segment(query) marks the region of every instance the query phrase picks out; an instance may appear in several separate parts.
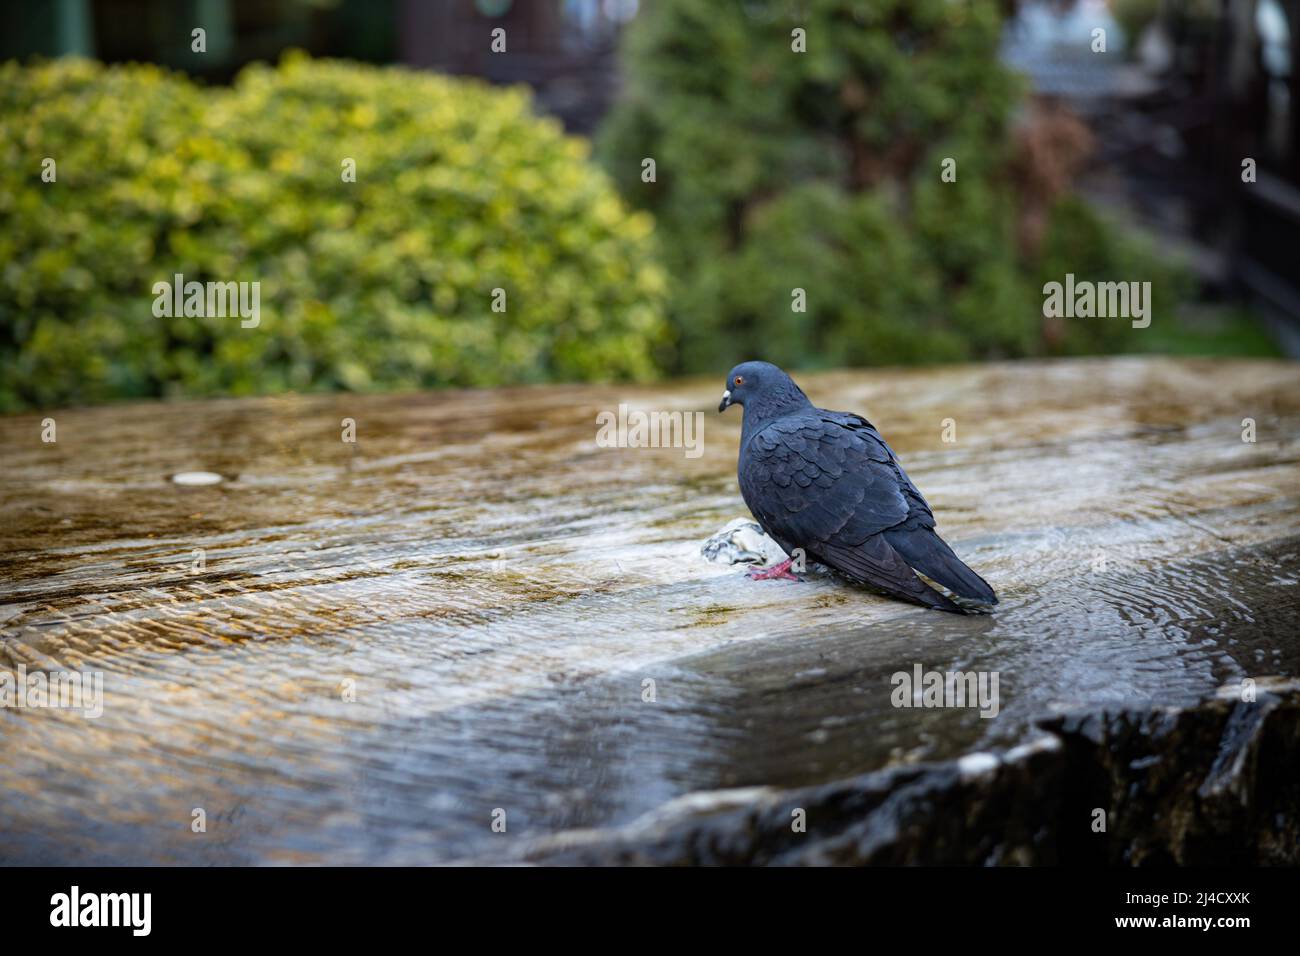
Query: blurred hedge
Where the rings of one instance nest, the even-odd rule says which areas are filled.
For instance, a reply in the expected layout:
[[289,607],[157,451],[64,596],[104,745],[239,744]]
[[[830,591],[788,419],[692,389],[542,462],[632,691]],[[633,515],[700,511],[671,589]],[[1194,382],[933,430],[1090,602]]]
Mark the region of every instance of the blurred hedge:
[[[579,140],[565,137],[555,121],[532,116],[526,92],[399,69],[382,69],[290,56],[277,68],[251,67],[228,89],[201,90],[179,76],[148,66],[105,67],[82,60],[0,68],[0,408],[179,393],[197,395],[343,387],[355,389],[651,377],[655,372],[654,351],[667,335],[661,309],[666,280],[656,262],[650,217],[627,210]],[[154,318],[152,285],[176,273],[191,281],[261,281],[261,326],[245,330],[237,318]],[[57,161],[57,183],[40,181],[44,157]],[[357,182],[341,181],[343,158],[356,159]],[[495,287],[506,289],[506,312],[490,310]]]
[[[1079,280],[1153,282],[1156,323],[1167,319],[1183,287],[1178,273],[1163,266],[1150,251],[1119,235],[1068,193],[1068,173],[1079,164],[1086,129],[1062,130],[1056,113],[1037,126],[1012,121],[1034,119],[1020,82],[998,61],[1002,5],[990,0],[786,0],[659,0],[645,5],[624,38],[625,95],[604,126],[598,153],[628,201],[653,213],[673,284],[669,316],[679,331],[678,370],[715,372],[742,358],[764,357],[795,368],[1140,349],[1139,332],[1122,319],[1043,320],[1043,284],[1073,271]],[[792,29],[805,29],[807,53],[792,52]],[[942,161],[956,159],[957,182],[941,181]],[[807,312],[792,311],[794,288],[807,290]],[[643,159],[655,159],[656,182],[642,181]]]

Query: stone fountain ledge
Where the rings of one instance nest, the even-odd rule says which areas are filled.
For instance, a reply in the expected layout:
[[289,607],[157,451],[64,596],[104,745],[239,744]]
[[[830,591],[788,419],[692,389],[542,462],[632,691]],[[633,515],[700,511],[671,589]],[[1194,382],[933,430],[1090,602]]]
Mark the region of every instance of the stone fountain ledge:
[[[1297,865],[1300,858],[1300,680],[1263,679],[1247,702],[1238,683],[1197,705],[1068,715],[1040,723],[1031,740],[1000,753],[974,752],[954,760],[891,768],[820,786],[783,791],[765,787],[689,794],[618,830],[571,832],[519,848],[510,862],[561,865]],[[792,824],[797,814],[805,821],[801,833]]]
[[[1300,366],[1290,362],[1114,358],[799,375],[818,404],[864,413],[878,425],[933,505],[944,537],[1001,595],[996,613],[968,618],[925,611],[811,572],[803,583],[748,581],[737,567],[706,561],[700,545],[744,512],[734,477],[740,414],[716,415],[721,378],[642,387],[566,386],[363,396],[342,394],[111,406],[0,416],[0,666],[102,671],[104,715],[92,721],[56,709],[0,709],[0,862],[258,864],[627,859],[671,861],[1083,860],[1294,858],[1257,829],[1270,806],[1294,833],[1293,784],[1270,770],[1287,750],[1294,705],[1288,690],[1241,746],[1226,747],[1255,712],[1205,700],[1247,679],[1300,677]],[[986,720],[967,707],[893,707],[890,675],[915,669],[1000,674],[998,716]],[[598,420],[620,408],[702,413],[699,449],[601,447]],[[1109,809],[1109,833],[1098,840],[1075,812]],[[808,810],[808,833],[789,838],[790,794]],[[1108,764],[1093,731],[1132,759]],[[197,806],[212,824],[203,839],[189,830]],[[1178,810],[1155,820],[1143,793]],[[496,808],[509,814],[508,834],[489,828]],[[57,442],[43,442],[44,418],[56,420]],[[1248,793],[1247,812],[1231,813],[1237,791]],[[1136,803],[1113,796],[1134,783]]]

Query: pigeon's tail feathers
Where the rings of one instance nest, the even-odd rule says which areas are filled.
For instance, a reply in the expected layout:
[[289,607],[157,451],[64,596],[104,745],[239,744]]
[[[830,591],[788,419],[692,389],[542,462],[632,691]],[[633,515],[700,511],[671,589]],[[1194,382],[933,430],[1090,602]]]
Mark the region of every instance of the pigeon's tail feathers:
[[938,591],[925,584],[882,536],[877,535],[868,539],[864,544],[853,547],[843,547],[827,544],[820,546],[816,558],[859,581],[873,586],[893,596],[930,608],[958,613],[966,613],[964,609]]
[[884,536],[892,546],[911,567],[947,588],[960,597],[991,604],[999,603],[995,592],[978,574],[960,560],[946,543],[932,529],[919,528],[909,531],[886,532]]

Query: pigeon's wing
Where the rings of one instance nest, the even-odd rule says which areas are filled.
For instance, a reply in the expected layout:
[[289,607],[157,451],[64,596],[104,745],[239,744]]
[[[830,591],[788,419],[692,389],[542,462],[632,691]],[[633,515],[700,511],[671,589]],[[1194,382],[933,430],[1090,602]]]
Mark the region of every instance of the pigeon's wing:
[[884,535],[876,535],[863,544],[849,549],[824,544],[819,552],[812,552],[815,558],[858,580],[880,589],[893,596],[928,607],[965,614],[961,607],[944,595],[924,583],[915,573],[908,563],[893,547]]
[[929,508],[897,469],[892,453],[874,431],[845,425],[831,413],[788,417],[777,420],[750,438],[742,451],[738,476],[744,499],[764,529],[789,551],[795,548],[855,578],[899,596],[928,606],[959,610],[949,599],[925,585],[880,533],[903,525],[918,507],[913,493],[928,517]]
[[827,542],[848,548],[865,542],[869,537],[903,522],[911,511],[887,447],[859,431],[825,418],[810,415],[781,418],[751,437],[742,452],[738,476],[743,496],[762,525],[775,531],[777,538],[808,549]]
[[867,420],[858,415],[840,412],[821,412],[823,420],[836,423],[863,436],[864,440],[886,453],[900,483],[900,489],[908,505],[908,515],[904,521],[882,533],[886,541],[911,567],[963,597],[987,603],[998,604],[996,594],[983,578],[965,564],[937,534],[932,512],[927,502],[903,469],[896,456],[880,434]]
[[934,528],[935,524],[931,508],[903,468],[896,455],[876,428],[862,416],[853,413],[824,411],[821,416],[824,421],[835,423],[861,436],[864,442],[876,450],[876,454],[885,456],[899,482],[901,492],[908,505],[908,514],[903,526],[908,528],[919,527]]

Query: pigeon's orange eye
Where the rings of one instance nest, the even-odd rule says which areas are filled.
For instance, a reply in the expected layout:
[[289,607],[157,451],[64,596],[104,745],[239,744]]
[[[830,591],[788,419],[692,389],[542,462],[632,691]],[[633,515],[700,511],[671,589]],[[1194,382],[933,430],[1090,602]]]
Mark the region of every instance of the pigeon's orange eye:
[[743,376],[738,375],[734,379],[734,385],[739,386],[743,384],[744,380]]

